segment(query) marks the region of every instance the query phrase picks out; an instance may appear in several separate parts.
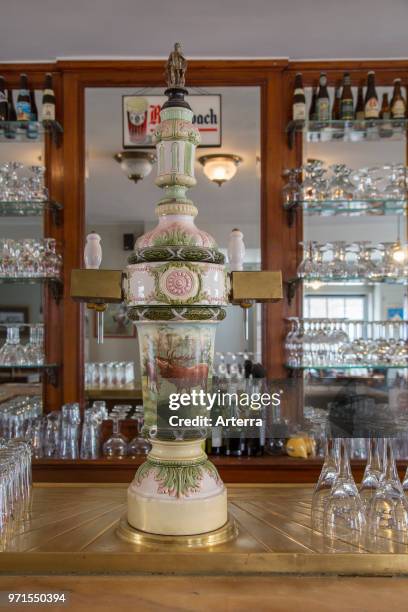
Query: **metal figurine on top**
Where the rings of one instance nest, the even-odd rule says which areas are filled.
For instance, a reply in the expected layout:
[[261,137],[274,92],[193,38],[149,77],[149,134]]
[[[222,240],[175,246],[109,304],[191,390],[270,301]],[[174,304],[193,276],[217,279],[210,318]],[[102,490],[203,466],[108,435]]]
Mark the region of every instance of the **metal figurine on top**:
[[174,50],[170,54],[166,66],[166,76],[168,88],[181,87],[185,87],[185,75],[187,67],[187,62],[182,53],[182,45],[178,41],[174,46]]

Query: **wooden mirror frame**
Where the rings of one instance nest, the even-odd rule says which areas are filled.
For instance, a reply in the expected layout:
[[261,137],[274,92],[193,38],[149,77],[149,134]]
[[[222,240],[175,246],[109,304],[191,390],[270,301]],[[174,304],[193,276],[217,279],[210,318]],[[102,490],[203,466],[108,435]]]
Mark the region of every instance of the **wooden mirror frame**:
[[[261,248],[263,269],[281,270],[286,277],[294,273],[296,265],[296,233],[289,229],[284,222],[280,195],[282,184],[281,171],[294,155],[287,148],[284,127],[286,118],[287,92],[286,84],[288,60],[207,60],[191,60],[188,69],[188,84],[193,87],[216,86],[259,86],[261,93]],[[57,68],[62,76],[63,87],[64,158],[65,254],[66,260],[65,264],[68,269],[83,266],[82,253],[85,236],[85,196],[84,192],[85,172],[85,89],[95,87],[163,87],[164,61],[62,61],[57,63]],[[63,390],[64,402],[84,400],[83,377],[83,335],[82,308],[68,299],[64,301],[64,319],[63,328],[69,336],[69,342],[64,341],[63,358]],[[283,363],[283,318],[295,313],[296,303],[289,310],[285,300],[277,304],[265,306],[263,321],[263,358],[270,377],[285,377],[286,373]]]

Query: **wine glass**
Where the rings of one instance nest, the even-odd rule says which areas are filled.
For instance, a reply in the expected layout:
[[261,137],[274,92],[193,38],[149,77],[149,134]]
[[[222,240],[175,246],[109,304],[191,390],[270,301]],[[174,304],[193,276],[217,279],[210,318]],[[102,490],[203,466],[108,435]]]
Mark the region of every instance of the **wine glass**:
[[333,176],[330,181],[328,187],[328,196],[330,200],[351,200],[353,197],[353,191],[354,187],[350,179],[351,169],[344,164],[334,164],[329,167],[333,172]]
[[394,542],[408,543],[408,504],[398,474],[395,463],[393,449],[393,443],[391,439],[384,440],[384,459],[385,469],[383,478],[380,481],[379,485],[372,498],[368,508],[368,538],[375,542],[386,538],[390,540],[390,546],[391,550]]
[[379,486],[383,473],[380,457],[379,446],[380,439],[376,438],[369,438],[367,441],[367,462],[361,483],[359,489],[361,499],[366,510],[368,508],[372,498]]
[[113,423],[113,427],[112,436],[106,440],[103,446],[103,453],[105,457],[110,458],[117,458],[121,459],[127,456],[127,449],[128,441],[125,436],[121,434],[120,429],[120,421],[122,420],[119,415],[112,415],[111,419]]
[[358,490],[351,472],[349,457],[347,439],[340,439],[339,456],[339,471],[334,481],[329,495],[324,504],[324,510],[323,523],[325,536],[330,540],[345,539],[354,544],[359,544],[362,532],[365,526],[365,517],[363,505]]
[[296,205],[301,199],[301,192],[299,183],[298,178],[301,173],[301,168],[292,168],[290,169],[286,169],[283,173],[283,177],[288,179],[288,182],[284,186],[282,190],[283,205],[286,207],[290,207]]
[[323,466],[318,480],[313,491],[312,502],[312,528],[318,530],[322,530],[323,526],[324,508],[324,504],[330,493],[333,484],[338,474],[339,465],[338,464],[338,440],[333,439],[326,436],[324,446],[325,450]]

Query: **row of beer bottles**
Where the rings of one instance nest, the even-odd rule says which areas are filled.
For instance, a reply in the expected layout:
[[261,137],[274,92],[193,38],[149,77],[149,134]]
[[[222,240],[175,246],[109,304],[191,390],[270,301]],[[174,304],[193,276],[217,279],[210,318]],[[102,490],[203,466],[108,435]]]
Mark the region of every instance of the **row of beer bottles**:
[[51,73],[46,73],[44,87],[42,94],[42,104],[40,113],[38,112],[34,89],[30,88],[27,74],[20,74],[20,85],[14,102],[13,89],[7,88],[5,78],[0,75],[0,121],[20,121],[35,122],[39,120],[44,121],[51,121],[55,120],[55,94],[53,88],[52,77]]
[[[344,120],[405,119],[407,110],[406,101],[402,94],[401,78],[396,78],[393,83],[393,92],[390,102],[388,92],[384,93],[381,104],[376,90],[375,73],[371,70],[367,76],[367,84],[365,94],[361,83],[358,87],[356,105],[354,101],[350,72],[345,72],[341,84],[336,84],[334,98],[331,104],[326,73],[321,73],[318,87],[314,86],[312,90],[312,98],[307,118],[312,121],[326,122],[330,120]],[[293,120],[305,120],[307,115],[305,94],[303,84],[302,73],[296,73],[293,99],[292,116]]]

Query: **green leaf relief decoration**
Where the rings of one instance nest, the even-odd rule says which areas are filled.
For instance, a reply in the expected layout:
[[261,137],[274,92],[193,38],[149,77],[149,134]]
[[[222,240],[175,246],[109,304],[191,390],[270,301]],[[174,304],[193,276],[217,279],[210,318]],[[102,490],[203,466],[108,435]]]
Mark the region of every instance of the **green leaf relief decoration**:
[[176,245],[195,246],[195,242],[196,238],[193,236],[188,234],[182,230],[176,229],[164,233],[156,237],[153,242],[155,246],[165,246],[169,245],[172,246]]
[[208,460],[200,461],[199,463],[167,462],[154,461],[148,458],[145,463],[140,466],[136,474],[136,482],[140,485],[144,478],[148,476],[153,469],[156,470],[155,480],[158,484],[158,493],[162,493],[179,498],[199,491],[204,471],[220,485],[221,481],[217,470],[213,464]]

